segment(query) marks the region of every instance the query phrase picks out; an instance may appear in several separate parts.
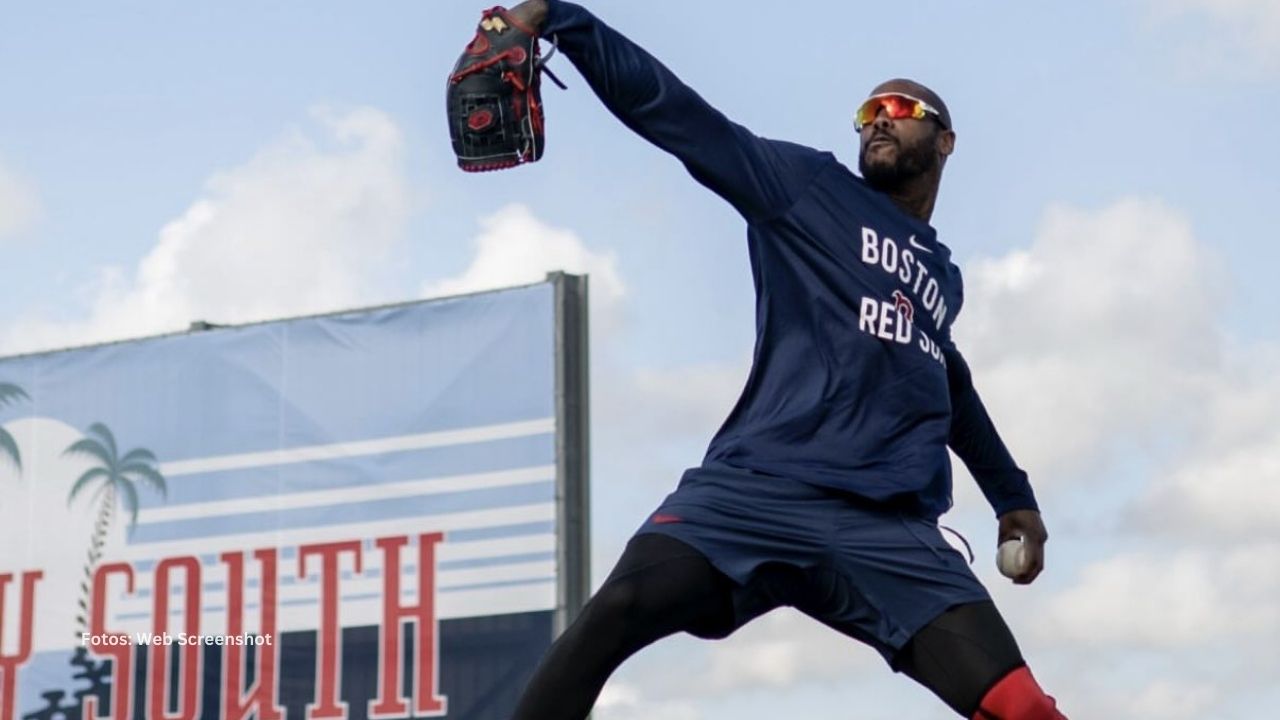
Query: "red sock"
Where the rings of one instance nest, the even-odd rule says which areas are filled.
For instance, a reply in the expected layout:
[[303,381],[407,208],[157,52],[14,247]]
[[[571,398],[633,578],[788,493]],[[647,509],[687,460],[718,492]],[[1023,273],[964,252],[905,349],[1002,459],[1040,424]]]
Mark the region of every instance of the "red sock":
[[1006,675],[990,689],[984,697],[972,720],[1067,720],[1066,716],[1057,710],[1054,699],[1044,693],[1026,666],[1022,666]]

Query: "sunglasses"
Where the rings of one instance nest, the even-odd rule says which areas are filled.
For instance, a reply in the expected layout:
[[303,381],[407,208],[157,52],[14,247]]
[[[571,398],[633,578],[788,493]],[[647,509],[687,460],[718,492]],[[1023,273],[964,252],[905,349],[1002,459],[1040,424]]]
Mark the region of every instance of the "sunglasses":
[[855,129],[860,132],[864,127],[873,123],[882,108],[889,118],[896,120],[903,119],[923,119],[931,113],[945,129],[945,125],[938,110],[923,100],[901,93],[881,93],[870,97],[858,108],[854,119]]

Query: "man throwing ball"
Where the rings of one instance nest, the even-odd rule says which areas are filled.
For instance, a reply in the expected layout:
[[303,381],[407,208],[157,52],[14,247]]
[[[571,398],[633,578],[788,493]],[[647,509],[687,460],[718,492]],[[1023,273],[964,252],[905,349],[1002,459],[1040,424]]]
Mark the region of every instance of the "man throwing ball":
[[999,541],[1022,537],[1026,559],[1014,582],[1028,584],[1041,572],[1046,534],[1031,487],[996,432],[950,333],[963,301],[961,274],[930,224],[944,166],[957,138],[946,105],[933,91],[911,80],[890,80],[875,87],[856,112],[860,178],[829,153],[757,136],[723,116],[644,50],[577,5],[556,0],[530,0],[503,14],[510,23],[555,41],[605,104],[628,127],[681,161],[697,181],[729,202],[744,217],[757,300],[757,342],[746,388],[702,460],[641,526],[605,583],[544,658],[519,701],[516,720],[584,719],[608,677],[627,657],[658,639],[682,631],[706,638],[724,638],[754,618],[779,606],[790,606],[880,652],[893,670],[914,678],[966,719],[1051,720],[1064,718],[1033,677],[988,593],[940,532],[936,519],[951,506],[950,446],[969,468],[999,519]]

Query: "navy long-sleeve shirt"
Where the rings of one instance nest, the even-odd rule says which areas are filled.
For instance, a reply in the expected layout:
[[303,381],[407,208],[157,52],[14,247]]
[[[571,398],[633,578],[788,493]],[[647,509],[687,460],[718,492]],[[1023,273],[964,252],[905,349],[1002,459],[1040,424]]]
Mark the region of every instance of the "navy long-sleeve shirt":
[[962,276],[930,224],[909,215],[838,162],[832,154],[791,143],[761,138],[722,115],[644,50],[576,4],[551,0],[542,36],[552,37],[612,113],[639,135],[681,160],[696,180],[731,203],[748,222],[748,247],[755,288],[757,337],[752,368],[741,397],[708,448],[702,468],[759,472],[835,488],[877,501],[908,501],[924,516],[937,517],[951,506],[950,445],[971,471],[996,513],[1037,507],[1026,475],[1013,461],[973,386],[969,370],[951,338],[950,328],[963,303]]

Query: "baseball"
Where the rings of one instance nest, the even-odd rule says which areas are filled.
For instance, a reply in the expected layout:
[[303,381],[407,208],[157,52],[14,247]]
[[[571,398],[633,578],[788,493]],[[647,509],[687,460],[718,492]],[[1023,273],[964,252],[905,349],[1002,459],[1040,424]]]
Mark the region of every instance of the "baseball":
[[1015,538],[999,544],[996,561],[1000,572],[1007,577],[1013,578],[1027,570],[1028,561],[1026,548],[1021,538]]

